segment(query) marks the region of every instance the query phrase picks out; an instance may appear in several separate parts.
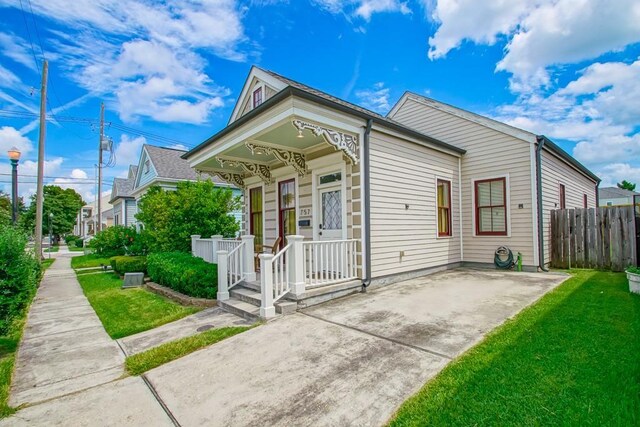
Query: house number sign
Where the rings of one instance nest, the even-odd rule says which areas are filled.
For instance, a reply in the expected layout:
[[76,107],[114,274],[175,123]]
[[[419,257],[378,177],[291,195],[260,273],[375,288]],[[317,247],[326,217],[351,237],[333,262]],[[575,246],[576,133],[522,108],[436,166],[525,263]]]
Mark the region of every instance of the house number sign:
[[301,208],[300,211],[300,217],[307,217],[311,216],[311,208]]

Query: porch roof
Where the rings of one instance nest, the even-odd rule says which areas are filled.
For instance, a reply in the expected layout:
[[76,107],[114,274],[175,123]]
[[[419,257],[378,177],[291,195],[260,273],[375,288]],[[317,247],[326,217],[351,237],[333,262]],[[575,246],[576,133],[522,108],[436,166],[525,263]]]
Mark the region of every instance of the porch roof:
[[184,159],[188,159],[226,135],[281,102],[291,97],[296,97],[310,101],[365,120],[370,120],[379,125],[430,145],[434,145],[462,155],[467,151],[460,148],[424,134],[374,112],[358,106],[284,77],[270,71],[262,70],[289,84],[286,88],[280,91],[260,105],[236,120],[203,142],[181,156]]

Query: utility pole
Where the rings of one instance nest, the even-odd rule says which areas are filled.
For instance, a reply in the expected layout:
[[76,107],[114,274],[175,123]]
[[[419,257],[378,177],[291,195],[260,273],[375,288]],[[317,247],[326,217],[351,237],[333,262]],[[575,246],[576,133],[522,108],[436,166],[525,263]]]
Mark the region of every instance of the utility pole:
[[44,168],[45,146],[46,124],[46,107],[47,85],[48,62],[45,58],[43,62],[41,90],[40,111],[40,119],[39,140],[38,153],[37,176],[36,207],[35,234],[35,253],[39,263],[42,259],[42,231],[43,209],[43,184]]
[[101,218],[102,220],[101,204],[102,165],[103,160],[102,158],[102,154],[104,135],[104,103],[101,103],[100,118],[100,134],[98,164],[98,191],[96,196],[97,198],[97,224],[95,230],[96,233],[101,231]]

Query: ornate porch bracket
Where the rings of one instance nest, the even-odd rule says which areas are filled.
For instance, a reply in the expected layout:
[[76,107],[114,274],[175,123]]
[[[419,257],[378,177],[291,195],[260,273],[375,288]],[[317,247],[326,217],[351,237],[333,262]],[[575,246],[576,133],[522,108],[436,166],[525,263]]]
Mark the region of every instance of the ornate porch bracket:
[[267,184],[271,184],[272,181],[270,172],[269,167],[263,164],[252,163],[239,160],[224,159],[220,157],[216,157],[216,160],[223,166],[226,164],[233,167],[238,166],[242,168],[246,172],[252,175],[257,176],[264,182]]
[[259,144],[251,142],[246,142],[245,144],[252,154],[257,151],[261,151],[268,154],[272,155],[282,162],[293,167],[300,176],[305,176],[308,172],[306,165],[305,155],[301,153]]
[[224,171],[211,170],[206,172],[217,176],[226,182],[233,184],[239,188],[243,189],[245,187],[244,180],[242,175]]
[[322,136],[326,142],[345,153],[349,158],[353,164],[357,164],[359,160],[358,149],[357,145],[358,141],[357,135],[355,136],[317,125],[297,119],[292,120],[293,126],[300,131],[307,129],[317,136]]

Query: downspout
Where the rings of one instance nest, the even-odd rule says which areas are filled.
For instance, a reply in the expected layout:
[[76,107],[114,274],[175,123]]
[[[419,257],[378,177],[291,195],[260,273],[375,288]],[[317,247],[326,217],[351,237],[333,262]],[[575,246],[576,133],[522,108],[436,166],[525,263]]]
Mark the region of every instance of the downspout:
[[362,292],[366,292],[366,288],[371,284],[371,243],[370,239],[371,233],[371,226],[370,217],[371,213],[370,190],[370,134],[373,122],[373,119],[368,119],[364,133],[363,144],[362,175],[364,187],[363,191],[364,205],[363,232],[363,244],[365,263],[365,273],[362,282]]
[[542,184],[542,150],[544,146],[545,140],[541,135],[536,137],[538,144],[536,150],[536,169],[538,217],[538,240],[539,262],[539,267],[543,272],[548,272],[544,264],[544,246],[543,219]]

